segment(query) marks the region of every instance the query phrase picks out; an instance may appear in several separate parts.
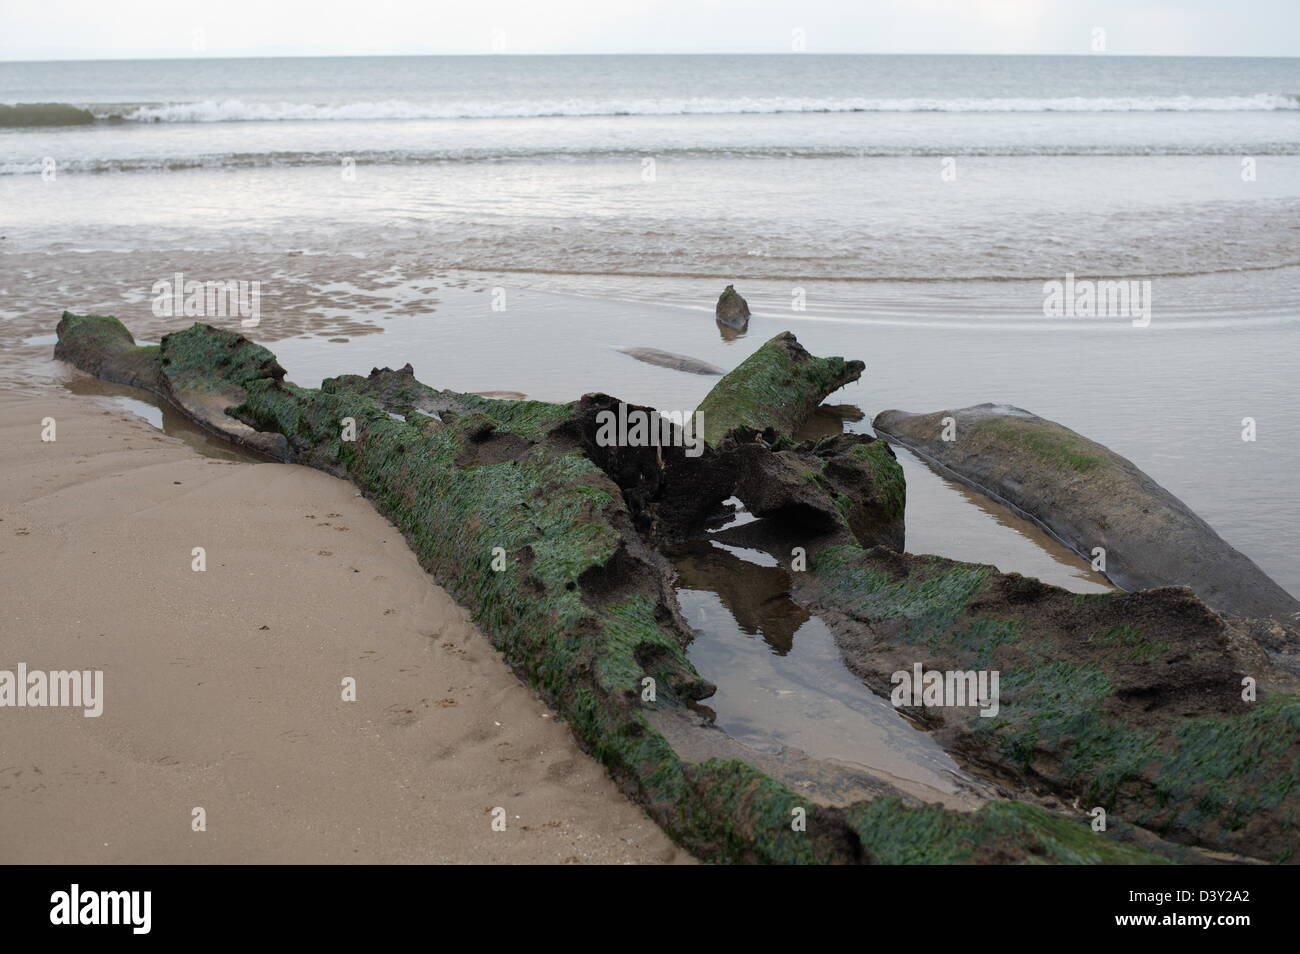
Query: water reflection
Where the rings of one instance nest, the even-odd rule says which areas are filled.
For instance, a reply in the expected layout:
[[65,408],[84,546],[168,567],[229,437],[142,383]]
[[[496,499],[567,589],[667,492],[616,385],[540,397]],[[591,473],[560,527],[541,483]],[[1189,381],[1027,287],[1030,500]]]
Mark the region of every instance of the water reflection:
[[208,433],[188,420],[168,403],[145,391],[78,374],[64,380],[63,385],[70,393],[91,398],[101,405],[135,414],[170,436],[178,438],[203,456],[225,460],[245,462],[265,462],[265,458],[250,453]]
[[843,664],[832,633],[823,621],[791,600],[788,574],[771,557],[756,550],[722,546],[710,541],[690,546],[675,555],[674,564],[678,572],[677,597],[687,621],[697,633],[687,653],[698,671],[718,687],[708,702],[717,726],[731,737],[760,752],[777,753],[789,746],[816,758],[856,765],[926,799],[964,804],[987,786],[965,774],[929,735],[908,724],[886,700],[873,694]]

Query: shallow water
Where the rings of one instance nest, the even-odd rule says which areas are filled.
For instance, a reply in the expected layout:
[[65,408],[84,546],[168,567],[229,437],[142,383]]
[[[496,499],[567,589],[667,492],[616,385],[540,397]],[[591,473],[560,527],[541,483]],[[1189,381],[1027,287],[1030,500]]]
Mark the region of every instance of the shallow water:
[[[788,747],[814,758],[861,768],[923,798],[965,805],[988,787],[962,770],[926,733],[908,723],[887,700],[874,695],[843,664],[833,636],[825,622],[791,600],[789,573],[761,551],[704,541],[675,555],[677,601],[697,636],[687,649],[689,658],[700,674],[717,686],[717,693],[702,702],[722,731],[759,752],[783,753]],[[730,526],[753,519],[742,512]]]
[[193,424],[168,403],[146,392],[70,371],[63,383],[68,392],[84,397],[103,407],[135,415],[167,434],[179,439],[203,456],[224,460],[258,463],[265,459],[213,435]]

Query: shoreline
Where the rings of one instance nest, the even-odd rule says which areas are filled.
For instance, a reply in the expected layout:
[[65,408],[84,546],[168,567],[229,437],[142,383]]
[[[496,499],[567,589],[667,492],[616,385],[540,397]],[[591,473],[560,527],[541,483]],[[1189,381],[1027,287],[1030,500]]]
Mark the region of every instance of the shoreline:
[[[7,863],[451,862],[456,863],[689,863],[693,860],[628,800],[538,698],[513,675],[463,611],[425,574],[397,531],[347,484],[304,467],[208,459],[139,419],[70,397],[0,396],[0,429],[10,445],[0,499],[0,562],[15,611],[0,642],[5,659],[41,669],[99,669],[105,672],[105,714],[87,720],[76,710],[8,710],[6,757],[0,769],[0,854]],[[339,682],[349,674],[357,679],[357,702],[342,703]],[[57,421],[57,441],[40,442],[40,421],[50,415]],[[507,831],[490,830],[493,807],[506,808]],[[192,808],[206,809],[207,832],[191,831]],[[193,546],[206,548],[207,570],[191,570]]]

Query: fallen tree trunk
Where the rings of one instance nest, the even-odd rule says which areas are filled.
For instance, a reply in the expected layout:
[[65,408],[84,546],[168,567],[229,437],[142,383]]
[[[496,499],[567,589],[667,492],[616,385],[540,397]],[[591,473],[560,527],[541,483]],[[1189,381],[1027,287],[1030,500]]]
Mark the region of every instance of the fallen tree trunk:
[[[687,500],[693,486],[714,495],[732,493],[725,476],[738,463],[736,441],[694,460],[679,447],[606,448],[596,443],[593,418],[613,400],[599,395],[566,405],[500,401],[427,388],[408,369],[326,380],[319,390],[289,384],[269,351],[235,334],[200,325],[165,337],[156,351],[140,352],[115,318],[65,316],[60,325],[60,355],[107,377],[133,371],[187,415],[231,436],[252,428],[289,459],[347,477],[401,530],[426,569],[462,603],[515,670],[567,718],[576,737],[677,841],[704,859],[733,862],[961,862],[966,861],[1147,862],[1202,859],[1119,821],[1100,838],[1082,821],[1023,803],[994,802],[969,815],[892,796],[841,808],[817,803],[739,760],[685,763],[652,724],[649,713],[679,708],[712,692],[684,657],[690,632],[676,608],[666,563],[636,528],[648,522],[651,537],[679,532],[685,523],[661,508],[663,500]],[[664,460],[658,492],[629,497],[627,487],[660,456]],[[830,521],[825,538],[856,549],[847,523]],[[758,441],[748,434],[746,454],[762,457]],[[790,824],[797,809],[806,811],[806,829]],[[493,557],[503,552],[506,569],[493,570]],[[825,509],[814,497],[799,506]]]

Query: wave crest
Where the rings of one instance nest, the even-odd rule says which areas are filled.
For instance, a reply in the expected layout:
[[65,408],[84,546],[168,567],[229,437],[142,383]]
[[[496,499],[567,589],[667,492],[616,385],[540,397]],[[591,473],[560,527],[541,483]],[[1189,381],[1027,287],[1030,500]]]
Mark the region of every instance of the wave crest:
[[902,98],[718,97],[613,99],[593,98],[544,100],[427,102],[388,100],[333,104],[281,102],[247,102],[239,99],[167,104],[127,104],[114,106],[111,112],[92,105],[98,119],[119,118],[129,121],[179,123],[512,118],[684,115],[887,112],[1208,112],[1300,110],[1300,96],[1260,92],[1254,95],[1213,97],[1171,96],[1020,98]]

